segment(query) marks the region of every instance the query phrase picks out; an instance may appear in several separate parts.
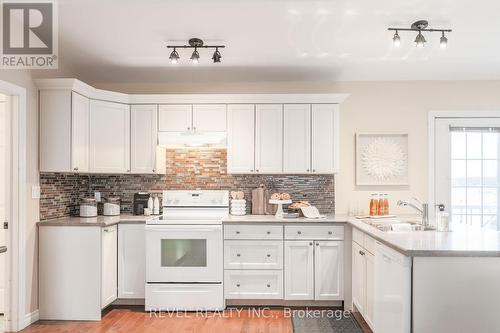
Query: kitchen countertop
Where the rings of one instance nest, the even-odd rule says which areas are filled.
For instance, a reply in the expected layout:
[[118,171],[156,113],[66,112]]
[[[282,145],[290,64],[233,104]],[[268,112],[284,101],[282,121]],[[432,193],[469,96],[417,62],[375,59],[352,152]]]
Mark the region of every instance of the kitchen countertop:
[[91,218],[71,217],[65,217],[53,219],[42,221],[37,223],[37,226],[97,226],[104,227],[114,225],[119,223],[123,224],[130,223],[144,223],[150,219],[156,218],[157,216],[132,215],[130,214],[123,214],[118,216],[100,216]]
[[345,223],[348,221],[348,217],[344,215],[328,215],[324,218],[314,219],[301,217],[299,218],[277,218],[273,215],[253,215],[235,216],[231,215],[222,221],[224,224],[237,223]]
[[349,218],[348,223],[386,245],[407,256],[430,257],[500,257],[500,232],[492,230],[485,230],[468,226],[452,226],[452,232],[440,232],[431,230],[427,231],[397,232],[384,232],[355,218]]
[[0,246],[0,253],[3,253],[7,251],[7,247],[5,246]]

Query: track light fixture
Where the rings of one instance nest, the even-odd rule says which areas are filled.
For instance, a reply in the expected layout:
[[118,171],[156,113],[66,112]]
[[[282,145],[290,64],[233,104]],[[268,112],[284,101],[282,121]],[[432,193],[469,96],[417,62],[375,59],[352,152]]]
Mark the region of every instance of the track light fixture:
[[199,63],[200,57],[198,49],[203,48],[215,48],[215,51],[213,55],[212,59],[214,63],[220,63],[222,57],[220,51],[219,53],[219,48],[225,48],[225,45],[204,45],[204,43],[201,39],[195,38],[191,38],[188,42],[189,45],[167,45],[167,48],[172,48],[173,50],[171,53],[169,58],[171,63],[174,64],[178,63],[180,57],[176,50],[177,49],[185,48],[188,49],[194,49],[194,50],[190,58],[192,63],[195,64]]
[[414,31],[418,32],[418,33],[415,39],[416,47],[420,48],[424,47],[425,43],[427,42],[422,32],[441,32],[442,34],[440,40],[440,48],[446,48],[448,40],[444,33],[453,31],[450,29],[432,29],[428,28],[428,21],[424,20],[420,20],[413,23],[410,28],[401,28],[391,27],[387,29],[390,31],[395,31],[393,38],[393,43],[395,47],[400,47],[400,37],[397,31]]

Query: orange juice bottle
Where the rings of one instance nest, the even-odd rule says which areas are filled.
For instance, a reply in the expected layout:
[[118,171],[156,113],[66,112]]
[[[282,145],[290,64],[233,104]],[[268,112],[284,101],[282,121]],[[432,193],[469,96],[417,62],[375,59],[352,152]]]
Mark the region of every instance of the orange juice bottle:
[[384,215],[384,204],[383,195],[381,194],[377,195],[379,196],[377,210],[377,215]]
[[384,214],[382,215],[389,215],[389,209],[388,194],[384,194],[383,206],[384,208]]
[[378,201],[375,196],[375,194],[371,194],[370,205],[369,210],[369,214],[370,216],[374,216],[377,215]]

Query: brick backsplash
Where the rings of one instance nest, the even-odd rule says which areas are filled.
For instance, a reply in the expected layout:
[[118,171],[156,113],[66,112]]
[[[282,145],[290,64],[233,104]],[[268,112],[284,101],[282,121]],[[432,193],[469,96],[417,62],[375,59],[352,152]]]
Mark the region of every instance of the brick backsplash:
[[102,197],[117,196],[121,198],[121,211],[129,214],[132,210],[133,193],[140,191],[159,192],[165,189],[205,189],[238,190],[244,191],[247,202],[247,212],[251,213],[251,190],[262,184],[273,190],[283,192],[289,192],[294,200],[307,200],[317,207],[323,213],[334,213],[334,175],[232,175],[226,173],[226,149],[167,149],[167,173],[163,175],[106,175],[84,174],[41,173],[40,178],[41,193],[40,206],[40,220],[73,215],[78,215],[80,198],[93,196],[95,191],[101,192]]

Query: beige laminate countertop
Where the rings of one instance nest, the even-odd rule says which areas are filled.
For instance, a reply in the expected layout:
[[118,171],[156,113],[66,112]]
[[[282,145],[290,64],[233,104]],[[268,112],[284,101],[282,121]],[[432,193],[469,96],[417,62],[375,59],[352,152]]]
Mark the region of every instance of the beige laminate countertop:
[[345,215],[328,215],[323,218],[314,219],[301,217],[299,218],[277,218],[273,215],[253,215],[235,216],[231,215],[222,221],[224,224],[237,223],[345,223],[348,221],[348,217]]
[[156,218],[157,216],[132,215],[130,214],[123,214],[118,216],[100,216],[91,218],[71,217],[65,217],[53,219],[42,221],[37,223],[37,226],[97,226],[104,227],[114,225],[120,223],[144,223],[148,220]]
[[348,223],[384,244],[407,256],[422,257],[500,257],[500,232],[492,230],[483,230],[478,228],[463,226],[452,226],[452,231],[448,232],[440,232],[431,230],[427,231],[397,232],[385,232],[365,223],[359,219],[349,218]]

